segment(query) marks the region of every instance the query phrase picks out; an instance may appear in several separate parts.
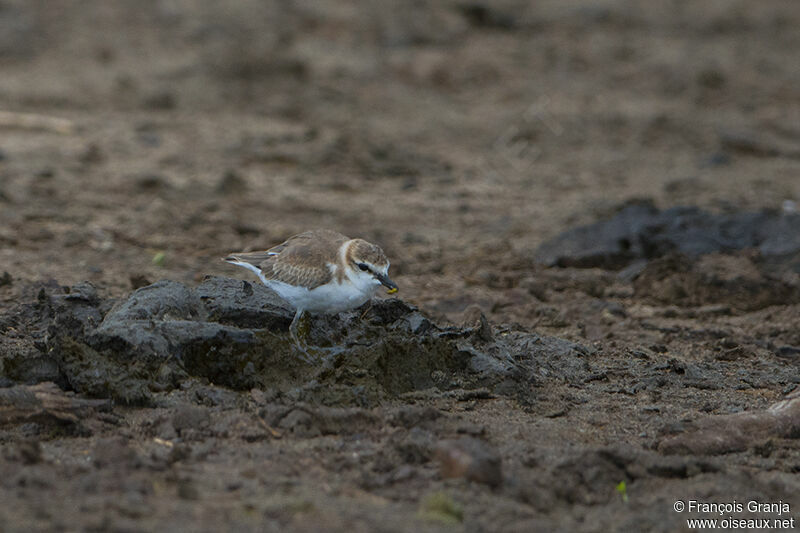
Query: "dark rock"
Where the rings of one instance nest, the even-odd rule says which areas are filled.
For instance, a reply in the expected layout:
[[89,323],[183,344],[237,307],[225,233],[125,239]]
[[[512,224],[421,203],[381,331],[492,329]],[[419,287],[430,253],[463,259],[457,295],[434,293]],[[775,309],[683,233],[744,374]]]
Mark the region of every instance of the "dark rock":
[[761,228],[759,228],[758,234],[760,241],[758,247],[760,253],[765,256],[770,257],[779,257],[797,254],[800,249],[800,213],[787,213],[780,216],[776,216],[769,218]]
[[210,320],[224,324],[247,328],[288,329],[293,317],[294,313],[282,299],[273,291],[260,283],[252,284],[247,281],[212,276],[205,278],[201,284],[194,291],[201,301],[208,314]]
[[780,347],[775,350],[776,355],[782,358],[791,360],[800,361],[800,348],[792,346],[785,345]]
[[163,280],[134,291],[128,299],[117,306],[105,317],[103,327],[111,324],[137,320],[168,321],[200,319],[204,318],[205,312],[200,298],[184,285],[175,281]]
[[658,220],[659,212],[651,202],[640,202],[625,206],[610,220],[571,229],[542,244],[536,251],[536,260],[549,266],[558,266],[621,268],[638,258],[646,256],[646,251],[640,237]]
[[675,207],[660,212],[649,200],[626,205],[611,219],[571,229],[542,244],[536,251],[536,261],[550,266],[621,269],[639,259],[653,259],[672,252],[678,252],[691,256],[753,248],[766,257],[782,257],[800,253],[800,213],[781,214],[768,211],[727,214],[713,214],[695,207]]
[[478,340],[485,342],[492,342],[494,339],[492,328],[479,306],[473,304],[466,309],[464,313],[464,327],[471,329],[471,335],[475,337]]
[[155,191],[169,188],[169,182],[163,175],[155,173],[145,173],[134,177],[133,179],[138,189],[144,191]]

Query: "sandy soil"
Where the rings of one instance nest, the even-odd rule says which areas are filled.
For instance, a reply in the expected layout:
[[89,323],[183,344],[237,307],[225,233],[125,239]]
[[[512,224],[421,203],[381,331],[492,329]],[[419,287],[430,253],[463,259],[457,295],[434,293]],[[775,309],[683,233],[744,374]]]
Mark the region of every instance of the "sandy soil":
[[[4,531],[281,531],[286,530],[687,531],[685,520],[705,515],[674,512],[675,500],[788,502],[800,521],[800,423],[784,431],[762,425],[728,449],[691,444],[695,429],[714,417],[737,428],[736,413],[759,413],[792,393],[800,380],[800,304],[793,297],[754,309],[712,291],[695,298],[654,297],[614,270],[546,267],[535,262],[536,247],[570,227],[609,217],[630,199],[651,199],[659,208],[692,204],[716,213],[792,208],[800,198],[800,6],[793,0],[641,3],[633,1],[453,2],[297,2],[168,0],[137,2],[1,0],[0,10],[0,112],[0,155],[0,275],[0,333],[23,344],[34,327],[14,318],[21,305],[86,280],[105,298],[124,298],[134,289],[165,278],[196,286],[208,275],[252,279],[218,259],[230,251],[267,247],[307,228],[326,227],[382,244],[403,298],[439,325],[471,323],[478,305],[498,335],[511,331],[559,337],[586,347],[579,370],[542,370],[523,395],[422,390],[397,395],[375,405],[293,405],[290,395],[223,387],[193,378],[142,407],[115,402],[68,419],[45,417],[0,426],[0,528]],[[453,473],[448,458],[460,449],[479,464],[478,474]],[[702,260],[738,272],[743,255],[720,255]],[[4,386],[33,384],[11,374],[8,365],[1,374]],[[795,287],[797,272],[781,281]],[[491,477],[499,459],[503,477]]]

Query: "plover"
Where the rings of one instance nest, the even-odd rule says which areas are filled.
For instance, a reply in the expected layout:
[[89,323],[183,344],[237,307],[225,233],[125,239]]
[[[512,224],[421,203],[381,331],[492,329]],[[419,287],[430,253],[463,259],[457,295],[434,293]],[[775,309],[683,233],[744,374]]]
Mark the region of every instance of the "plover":
[[297,327],[304,312],[315,313],[337,313],[358,307],[370,300],[381,286],[385,286],[390,294],[397,292],[398,286],[388,277],[389,261],[380,247],[361,239],[351,239],[332,230],[312,230],[292,236],[284,242],[265,251],[233,253],[223,259],[228,262],[246,268],[256,273],[263,283],[273,290],[296,310],[289,332],[298,345]]

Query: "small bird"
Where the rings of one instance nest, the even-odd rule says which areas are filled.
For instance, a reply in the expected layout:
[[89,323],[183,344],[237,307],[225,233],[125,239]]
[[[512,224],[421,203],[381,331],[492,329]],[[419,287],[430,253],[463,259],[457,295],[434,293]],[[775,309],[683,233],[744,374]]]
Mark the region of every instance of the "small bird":
[[284,242],[265,251],[233,253],[222,260],[246,268],[256,273],[264,284],[273,290],[296,310],[289,332],[297,345],[301,345],[297,333],[298,325],[304,313],[336,313],[358,307],[371,299],[381,285],[386,286],[390,295],[398,291],[398,286],[388,277],[389,261],[380,247],[361,239],[351,239],[337,232],[329,230],[311,230],[292,236]]

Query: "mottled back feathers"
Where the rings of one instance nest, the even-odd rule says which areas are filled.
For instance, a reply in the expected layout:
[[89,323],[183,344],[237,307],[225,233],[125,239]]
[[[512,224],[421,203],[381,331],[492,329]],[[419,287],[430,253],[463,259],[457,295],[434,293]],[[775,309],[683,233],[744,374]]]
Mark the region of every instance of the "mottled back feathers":
[[[291,237],[284,242],[265,251],[237,253],[224,258],[229,262],[250,264],[260,269],[261,275],[264,279],[312,289],[330,282],[334,275],[329,265],[340,265],[339,249],[349,238],[339,233],[328,230],[315,230],[301,233]],[[341,268],[337,274],[342,275]]]

